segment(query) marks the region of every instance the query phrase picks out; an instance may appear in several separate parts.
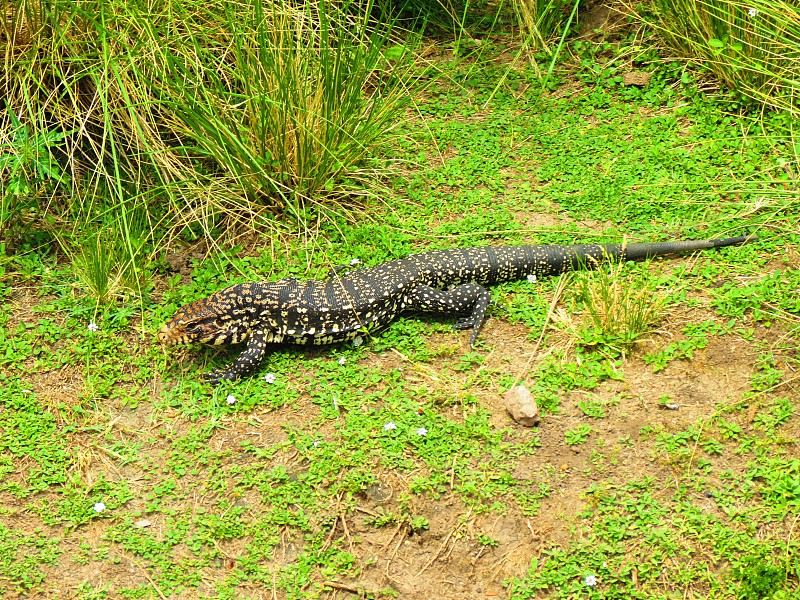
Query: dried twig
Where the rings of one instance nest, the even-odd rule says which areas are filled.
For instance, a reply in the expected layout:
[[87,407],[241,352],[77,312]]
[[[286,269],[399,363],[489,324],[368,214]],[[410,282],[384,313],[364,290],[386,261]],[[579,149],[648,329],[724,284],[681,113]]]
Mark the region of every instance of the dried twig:
[[152,586],[156,592],[162,600],[167,600],[166,596],[151,577],[144,567],[140,563],[133,561],[136,566],[141,570],[144,576]]
[[357,588],[336,582],[332,581],[325,581],[321,584],[325,587],[329,587],[333,589],[344,591],[363,597],[368,593],[362,588]]
[[431,558],[415,576],[418,577],[422,575],[439,557],[446,546],[449,542],[455,531],[456,530],[452,528],[440,546],[437,551]]

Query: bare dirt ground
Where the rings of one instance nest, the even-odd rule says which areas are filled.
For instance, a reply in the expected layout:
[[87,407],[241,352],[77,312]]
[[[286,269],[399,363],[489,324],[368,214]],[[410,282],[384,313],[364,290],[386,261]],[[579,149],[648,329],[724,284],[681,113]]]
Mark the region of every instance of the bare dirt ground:
[[[676,463],[640,434],[647,426],[668,432],[706,423],[724,407],[737,403],[749,388],[760,345],[774,346],[788,329],[783,323],[749,323],[754,333],[749,341],[735,334],[710,337],[708,345],[689,360],[674,360],[656,374],[641,356],[680,338],[683,325],[716,318],[707,307],[710,292],[690,295],[697,305],[672,309],[656,330],[624,360],[619,379],[609,380],[592,390],[574,390],[561,396],[558,413],[545,412],[537,429],[525,428],[513,422],[502,401],[500,377],[508,373],[530,385],[525,373],[546,353],[572,343],[562,331],[550,330],[545,343],[534,356],[538,333],[497,313],[485,324],[481,335],[488,347],[483,364],[461,376],[451,374],[451,352],[420,364],[393,350],[369,353],[365,361],[385,372],[402,368],[405,379],[429,388],[432,396],[458,397],[469,377],[483,369],[490,375],[470,391],[477,399],[477,406],[491,412],[491,422],[509,441],[540,440],[540,447],[531,455],[516,459],[514,478],[549,487],[535,515],[526,515],[511,501],[504,513],[474,511],[453,488],[438,496],[408,493],[411,475],[374,466],[378,483],[363,490],[354,509],[331,510],[310,519],[315,533],[326,530],[326,545],[346,548],[355,558],[354,577],[331,579],[318,570],[313,580],[326,586],[320,597],[330,600],[360,597],[458,600],[509,599],[509,580],[525,577],[532,559],[541,559],[548,548],[566,547],[581,536],[581,514],[592,501],[586,492],[597,483],[623,483],[634,478],[651,477],[654,492],[666,494],[677,487],[694,459]],[[120,597],[120,589],[144,588],[151,598],[167,598],[146,562],[119,544],[109,544],[106,538],[112,519],[95,520],[74,529],[44,524],[36,508],[59,502],[59,494],[49,491],[24,499],[0,491],[0,515],[5,526],[32,535],[38,532],[60,540],[61,556],[56,565],[42,567],[46,580],[25,598]],[[132,408],[115,401],[105,401],[93,426],[65,434],[70,446],[80,448],[82,459],[73,469],[88,482],[126,479],[134,496],[124,506],[129,511],[145,514],[153,483],[149,471],[121,462],[97,435],[112,431],[119,438],[138,445],[143,464],[161,465],[171,449],[164,433],[185,433],[198,424],[177,410],[153,408],[167,385],[157,377],[146,384],[150,399]],[[224,456],[224,451],[246,441],[265,447],[288,441],[287,426],[313,422],[321,411],[303,388],[297,401],[274,409],[258,407],[246,415],[223,416],[207,443],[213,451],[223,453],[223,472],[238,456]],[[87,390],[82,367],[77,363],[31,377],[32,390],[48,408],[85,406]],[[243,535],[215,543],[222,558],[197,567],[198,584],[168,595],[177,599],[216,597],[216,586],[227,578],[253,539]],[[219,499],[201,491],[205,483],[188,475],[180,479],[181,495],[147,516],[157,538],[169,530],[168,511],[199,516]],[[288,526],[279,531],[280,540],[264,566],[279,568],[294,564],[305,546],[302,536]],[[38,317],[33,308],[43,302],[36,288],[14,289],[8,332],[21,322],[34,323]],[[400,512],[401,503],[429,520],[427,530],[413,532],[407,523],[377,529],[370,520],[384,512]],[[517,211],[516,220],[529,231],[546,230],[566,220],[556,206],[549,213]],[[286,599],[276,582],[240,585],[236,598]],[[269,465],[283,465],[290,475],[303,472],[309,466],[288,443],[287,448],[270,458]],[[456,356],[467,353],[468,332],[431,334],[431,347],[457,348]],[[253,520],[267,509],[256,490],[234,499]],[[590,397],[604,402],[607,418],[591,420],[577,406]],[[567,445],[565,433],[587,423],[593,429],[586,444]],[[191,276],[187,254],[172,253],[173,270],[187,285]],[[742,473],[747,467],[747,457],[726,452],[719,467]],[[757,402],[752,409],[727,416],[746,431],[753,429]],[[795,251],[789,256],[776,257],[764,274],[799,265],[800,259]],[[186,365],[199,360],[194,350],[170,349],[170,360]],[[473,408],[456,403],[436,407],[456,420]],[[789,372],[780,393],[800,398],[800,385]],[[694,502],[711,512],[719,510],[713,500],[697,493]],[[132,334],[127,342],[144,350],[157,342]],[[179,543],[176,558],[193,559],[192,550]],[[600,232],[609,224],[586,220],[579,223]],[[85,583],[105,594],[93,596],[79,592]],[[0,579],[0,597],[13,598],[19,594],[4,588]],[[26,465],[8,477],[22,482]],[[776,349],[777,360],[794,358]],[[479,542],[481,535],[492,539],[492,545]],[[558,93],[570,93],[568,84]],[[779,368],[792,369],[788,361]]]
[[[414,534],[406,524],[378,529],[366,522],[381,511],[397,509],[398,496],[409,487],[407,479],[395,472],[376,472],[380,484],[365,491],[354,511],[330,515],[336,522],[328,535],[329,542],[346,546],[362,567],[355,579],[328,581],[324,598],[349,598],[390,588],[401,598],[441,598],[454,599],[507,598],[506,581],[524,576],[532,558],[540,558],[545,548],[567,544],[575,535],[588,488],[597,481],[627,481],[633,474],[646,475],[665,487],[674,486],[687,466],[667,463],[650,445],[636,442],[643,427],[650,426],[676,431],[710,418],[722,407],[738,401],[747,389],[755,358],[754,342],[728,335],[715,338],[690,361],[676,360],[657,374],[635,353],[625,361],[621,380],[606,382],[592,392],[574,391],[562,397],[558,414],[545,414],[537,430],[523,428],[510,420],[496,384],[475,389],[479,405],[491,411],[493,424],[517,440],[537,435],[542,445],[533,456],[519,458],[514,476],[552,486],[535,516],[527,516],[512,508],[505,514],[474,514],[454,492],[435,498],[412,495],[412,511],[429,517],[429,530]],[[24,500],[0,493],[7,526],[29,533],[43,530],[63,537],[64,554],[56,566],[46,568],[46,586],[31,597],[70,598],[84,582],[115,597],[116,589],[150,585],[159,590],[141,561],[115,544],[109,561],[77,563],[69,555],[101,549],[108,521],[94,521],[73,531],[46,528],[30,511],[31,504],[44,505],[56,498],[46,493]],[[274,410],[257,409],[245,419],[227,416],[208,442],[215,451],[237,446],[242,440],[274,444],[286,439],[286,424],[310,422],[320,410],[303,395],[297,403]],[[159,438],[159,430],[180,431],[190,428],[192,421],[168,411],[157,413],[146,401],[135,408],[105,406],[109,420],[98,425],[144,443],[141,452],[157,463],[168,449]],[[525,325],[508,323],[501,315],[488,320],[482,335],[492,346],[482,367],[494,373],[524,372],[535,344]],[[89,433],[69,433],[70,442],[83,448],[84,463],[76,466],[90,482],[101,477],[128,479],[137,495],[127,506],[144,510],[150,477],[134,468],[119,467]],[[84,384],[78,368],[67,368],[35,376],[34,391],[51,406],[79,404]],[[435,390],[452,385],[454,395],[462,382],[437,376],[437,360],[419,366],[395,351],[371,354],[367,360],[383,370],[403,368],[406,376]],[[241,538],[219,543],[219,549],[227,559],[201,569],[202,584],[171,596],[177,598],[212,597],[215,583],[234,567],[246,540]],[[591,420],[593,431],[589,443],[576,446],[565,445],[565,432],[589,420],[576,406],[587,394],[608,402],[608,418]],[[682,323],[710,318],[704,308],[677,309],[642,348],[658,347],[678,335]],[[286,529],[272,559],[275,566],[291,564],[303,544]],[[238,590],[240,598],[281,598],[283,593],[262,585]],[[191,495],[169,507],[177,511],[198,511],[213,498]],[[274,456],[272,464],[284,464],[290,473],[306,468],[296,453],[287,451]],[[255,516],[263,509],[257,493],[237,499],[237,504]],[[755,342],[779,339],[781,328],[756,325]],[[18,319],[26,319],[26,304],[41,300],[23,292],[16,297]],[[434,334],[430,344],[453,345],[455,335],[463,345],[466,334]],[[676,409],[666,411],[658,401],[668,395]],[[491,547],[477,542],[478,535],[487,535],[497,543]],[[728,456],[730,469],[743,470],[746,465]],[[155,516],[150,527],[156,532],[165,525]],[[457,417],[461,406],[440,407]],[[594,452],[603,452],[604,461],[593,460]],[[159,392],[159,382],[151,388],[154,398]],[[751,427],[745,415],[741,426]]]

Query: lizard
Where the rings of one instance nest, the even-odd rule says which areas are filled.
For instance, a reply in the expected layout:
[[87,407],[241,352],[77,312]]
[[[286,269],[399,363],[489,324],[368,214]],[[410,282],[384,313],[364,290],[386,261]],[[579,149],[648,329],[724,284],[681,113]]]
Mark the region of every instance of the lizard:
[[255,370],[273,344],[325,345],[354,340],[357,336],[383,328],[403,312],[422,312],[456,315],[455,329],[471,329],[470,348],[474,344],[492,299],[486,287],[501,282],[556,275],[578,269],[592,269],[603,261],[636,261],[654,257],[743,244],[755,240],[754,235],[720,239],[616,244],[489,246],[430,251],[368,267],[358,268],[341,275],[335,269],[326,280],[283,279],[271,282],[254,282],[237,284],[183,306],[158,331],[157,338],[164,345],[200,343],[219,345],[246,343],[245,348],[229,368],[204,374],[205,380],[213,383],[245,377]]

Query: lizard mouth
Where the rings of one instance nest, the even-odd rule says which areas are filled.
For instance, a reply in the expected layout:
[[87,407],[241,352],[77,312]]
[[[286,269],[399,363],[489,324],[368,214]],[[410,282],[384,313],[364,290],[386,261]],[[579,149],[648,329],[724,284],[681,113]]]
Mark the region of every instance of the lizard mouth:
[[170,346],[184,344],[188,342],[186,335],[175,335],[175,331],[170,328],[167,323],[159,329],[156,335],[159,342],[164,345]]

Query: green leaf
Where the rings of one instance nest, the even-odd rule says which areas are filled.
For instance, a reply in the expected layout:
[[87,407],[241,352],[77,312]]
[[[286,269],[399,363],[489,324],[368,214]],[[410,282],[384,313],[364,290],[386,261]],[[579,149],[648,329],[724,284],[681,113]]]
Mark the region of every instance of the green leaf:
[[388,48],[384,52],[384,57],[388,60],[397,60],[403,57],[406,52],[406,48],[403,46],[393,46]]
[[725,47],[725,43],[722,41],[718,39],[714,38],[708,40],[709,47],[710,46],[714,48],[721,49]]
[[7,190],[9,194],[16,196],[24,195],[28,193],[30,189],[24,177],[18,176],[11,179],[8,184]]

